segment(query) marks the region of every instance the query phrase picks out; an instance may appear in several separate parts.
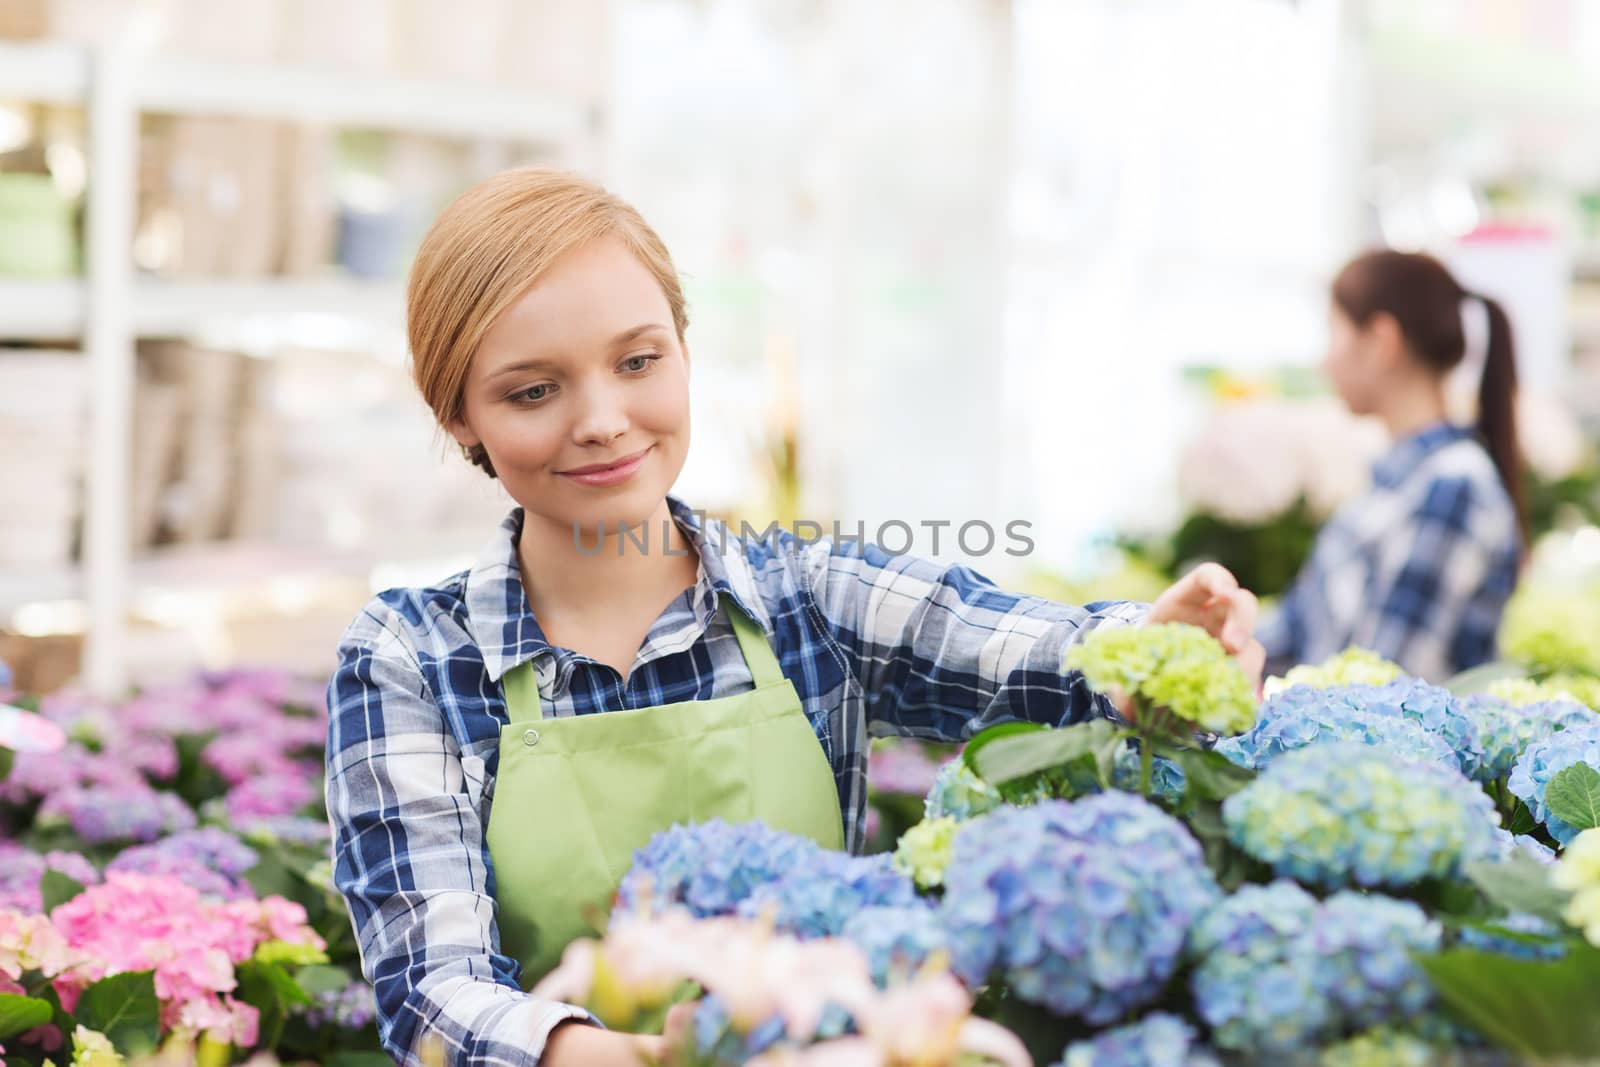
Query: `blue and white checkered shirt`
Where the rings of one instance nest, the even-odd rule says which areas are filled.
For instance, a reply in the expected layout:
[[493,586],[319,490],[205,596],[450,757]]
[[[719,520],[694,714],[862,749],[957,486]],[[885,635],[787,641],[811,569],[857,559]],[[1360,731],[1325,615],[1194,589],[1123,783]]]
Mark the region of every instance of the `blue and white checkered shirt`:
[[1278,674],[1299,663],[1315,663],[1352,645],[1368,648],[1399,664],[1407,672],[1437,682],[1493,659],[1501,613],[1516,584],[1521,541],[1514,509],[1490,457],[1468,429],[1439,423],[1396,444],[1374,467],[1372,489],[1339,511],[1320,532],[1309,561],[1258,635],[1268,653],[1268,671]]
[[[483,831],[491,815],[500,728],[508,720],[500,681],[512,667],[532,659],[546,715],[559,717],[722,697],[753,688],[753,681],[718,598],[729,597],[762,626],[835,771],[849,848],[864,838],[869,737],[895,734],[955,742],[1008,718],[1064,724],[1109,711],[1078,678],[1060,670],[1065,648],[1095,625],[1137,622],[1147,610],[1130,602],[1074,607],[1001,590],[972,570],[884,552],[854,540],[802,542],[785,532],[744,539],[671,499],[673,517],[700,551],[699,579],[652,624],[625,683],[613,668],[546,642],[525,598],[516,549],[523,514],[514,510],[477,566],[434,587],[392,590],[379,595],[347,630],[329,691],[327,802],[334,838],[335,880],[349,905],[366,975],[376,988],[380,1031],[389,1054],[415,1065],[419,1038],[436,1034],[451,1064],[535,1065],[553,1026],[586,1013],[520,992],[518,964],[500,952],[495,924],[494,874]],[[531,827],[561,815],[528,813]]]

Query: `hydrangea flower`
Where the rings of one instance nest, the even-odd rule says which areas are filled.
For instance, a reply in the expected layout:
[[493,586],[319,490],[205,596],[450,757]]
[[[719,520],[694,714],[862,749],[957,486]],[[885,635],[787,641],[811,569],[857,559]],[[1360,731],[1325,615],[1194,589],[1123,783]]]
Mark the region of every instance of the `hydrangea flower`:
[[1503,935],[1494,931],[1472,927],[1462,928],[1458,942],[1463,947],[1523,960],[1553,960],[1562,958],[1567,951],[1559,939],[1560,931],[1551,924],[1535,916],[1524,914],[1514,914],[1494,923],[1496,927],[1512,933],[1531,935],[1542,940],[1531,941]]
[[12,842],[0,842],[0,910],[12,910],[32,915],[42,911],[41,882],[46,871],[53,869],[84,885],[100,882],[100,873],[91,862],[78,853],[56,851],[40,854]]
[[1297,750],[1278,759],[1253,782],[1223,802],[1223,817],[1231,840],[1247,853],[1273,867],[1276,873],[1330,889],[1346,886],[1406,886],[1424,878],[1450,876],[1465,861],[1494,853],[1498,815],[1490,798],[1480,788],[1445,766],[1391,757],[1380,750],[1357,744],[1340,744]]
[[1573,894],[1563,917],[1573,926],[1581,930],[1590,944],[1600,948],[1600,828],[1590,828],[1577,835],[1569,844],[1551,874],[1552,885]]
[[857,945],[866,957],[874,980],[880,986],[886,986],[895,976],[903,979],[913,974],[937,953],[948,953],[949,940],[937,913],[926,905],[919,904],[907,907],[866,908],[846,921],[841,936]]
[[1568,727],[1592,724],[1600,725],[1600,720],[1585,706],[1573,700],[1547,700],[1515,704],[1488,693],[1472,695],[1461,701],[1462,709],[1474,720],[1484,753],[1476,779],[1483,782],[1491,782],[1509,775],[1516,761],[1531,743]]
[[738,915],[771,917],[778,929],[806,938],[837,935],[849,917],[864,908],[909,906],[919,899],[910,880],[895,870],[890,855],[855,857],[825,849],[805,837],[773,830],[758,822],[731,825],[719,819],[691,826],[677,826],[656,835],[638,852],[616,895],[619,911],[647,910],[656,913],[680,905],[697,917]]
[[892,856],[884,854],[858,857],[820,848],[807,863],[784,872],[779,878],[754,887],[749,895],[737,904],[734,914],[749,918],[769,917],[777,930],[807,939],[840,935],[850,917],[865,909],[910,907],[920,902],[911,880],[895,869]]
[[998,808],[1003,802],[997,790],[982,779],[968,767],[962,757],[957,756],[940,767],[925,800],[924,811],[926,819],[950,818],[965,820]]
[[1303,665],[1292,668],[1283,679],[1285,688],[1296,686],[1307,686],[1322,688],[1356,685],[1369,686],[1382,686],[1403,677],[1404,672],[1401,667],[1370,650],[1358,647],[1350,647],[1317,665]]
[[[1182,799],[1186,785],[1186,777],[1182,768],[1172,760],[1156,755],[1152,761],[1151,796],[1175,805]],[[1129,744],[1118,751],[1112,766],[1111,782],[1115,788],[1130,792],[1139,792],[1141,769],[1139,752]]]
[[[1235,761],[1255,760],[1245,765],[1264,767],[1279,751],[1332,739],[1360,741],[1420,758],[1438,760],[1439,747],[1431,742],[1420,742],[1410,729],[1371,723],[1371,717],[1407,720],[1438,739],[1455,755],[1455,766],[1470,777],[1476,774],[1483,755],[1474,720],[1463,711],[1456,697],[1447,690],[1408,677],[1380,687],[1356,685],[1320,689],[1301,685],[1279,693],[1261,707],[1257,727],[1237,742],[1220,741],[1216,749]],[[1277,727],[1266,725],[1285,716],[1297,721]]]
[[923,744],[907,739],[883,739],[873,744],[868,761],[868,784],[871,789],[878,792],[919,796],[925,796],[931,788],[940,767],[940,761],[930,757],[928,750]]
[[[1459,768],[1459,758],[1445,741],[1409,719],[1355,709],[1341,703],[1313,701],[1263,716],[1249,732],[1217,742],[1214,750],[1240,766],[1263,770],[1282,754],[1316,745],[1345,742],[1361,744],[1408,758]],[[1287,693],[1317,693],[1318,689],[1287,690]]]
[[1095,690],[1108,694],[1118,691],[1153,708],[1163,709],[1182,720],[1216,734],[1235,734],[1248,729],[1254,721],[1256,700],[1250,682],[1220,644],[1201,628],[1182,624],[1159,624],[1135,627],[1097,628],[1067,650],[1063,665],[1067,670],[1081,672]]
[[1434,1067],[1440,1060],[1440,1051],[1421,1037],[1388,1027],[1377,1027],[1325,1048],[1317,1061],[1317,1067]]
[[313,996],[312,1003],[297,1009],[311,1027],[331,1026],[346,1030],[360,1030],[372,1025],[376,1016],[375,994],[372,986],[363,980],[357,978],[341,989],[324,991]]
[[1026,808],[1005,807],[964,825],[958,835],[939,914],[951,941],[952,969],[972,988],[1001,975],[1017,997],[1102,1026],[1156,997],[1178,964],[1189,928],[1216,900],[1220,892],[1188,828],[1138,796],[1110,791],[1071,802],[1048,801]]
[[1600,722],[1564,729],[1529,745],[1515,763],[1507,781],[1508,790],[1526,804],[1536,819],[1542,823],[1557,842],[1565,847],[1576,835],[1577,829],[1552,814],[1545,802],[1546,789],[1556,774],[1568,767],[1581,762],[1600,771]]
[[77,835],[90,844],[151,841],[163,835],[193,828],[197,822],[195,814],[176,794],[157,791],[142,784],[135,788],[99,786],[69,788],[50,796],[40,807],[36,821],[42,826],[69,824]]
[[1067,1047],[1057,1067],[1219,1067],[1216,1057],[1201,1045],[1192,1026],[1180,1018],[1166,1013],[1154,1013],[1134,1023],[1097,1034],[1094,1038],[1075,1042]]
[[237,823],[260,817],[295,816],[319,800],[321,793],[321,771],[309,763],[278,760],[252,778],[230,789],[225,798],[225,809],[230,822]]
[[1411,1019],[1426,1010],[1432,998],[1431,986],[1410,954],[1437,951],[1442,931],[1416,904],[1375,895],[1340,892],[1321,902],[1295,883],[1281,879],[1267,886],[1246,886],[1205,915],[1194,929],[1190,949],[1198,964],[1190,980],[1195,1006],[1219,1048],[1284,1056],[1356,1029]]
[[1530,582],[1521,585],[1508,602],[1503,615],[1499,639],[1500,649],[1506,657],[1539,673],[1570,671],[1582,674],[1600,674],[1600,596],[1594,588],[1573,588]]
[[330,825],[324,820],[302,816],[257,816],[244,819],[235,824],[236,829],[245,840],[268,845],[280,843],[325,849],[331,839]]
[[1545,688],[1557,694],[1557,699],[1570,698],[1585,705],[1593,711],[1600,712],[1600,678],[1592,674],[1579,674],[1567,672],[1558,672],[1548,677],[1543,684]]
[[941,886],[953,852],[956,833],[961,823],[952,816],[925,819],[907,830],[898,843],[894,856],[895,866],[921,889],[931,889]]
[[123,850],[107,867],[108,872],[128,871],[150,875],[168,875],[190,886],[204,896],[220,899],[251,899],[255,895],[243,876],[258,862],[258,854],[226,831],[213,827],[181,832],[156,842]]

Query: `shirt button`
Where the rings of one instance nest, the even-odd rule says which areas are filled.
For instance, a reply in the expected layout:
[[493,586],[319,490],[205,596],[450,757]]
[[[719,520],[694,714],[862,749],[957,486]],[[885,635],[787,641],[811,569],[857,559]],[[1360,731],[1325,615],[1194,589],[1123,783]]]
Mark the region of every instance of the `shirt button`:
[[534,729],[529,729],[524,732],[522,739],[525,745],[529,747],[535,746],[539,743],[540,735],[538,731]]

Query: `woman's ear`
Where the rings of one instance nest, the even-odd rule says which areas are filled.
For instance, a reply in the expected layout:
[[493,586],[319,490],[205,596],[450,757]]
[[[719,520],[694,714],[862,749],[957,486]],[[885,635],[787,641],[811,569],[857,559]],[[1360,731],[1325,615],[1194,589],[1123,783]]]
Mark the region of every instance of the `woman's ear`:
[[1389,313],[1381,311],[1375,314],[1364,330],[1371,360],[1374,365],[1386,372],[1401,366],[1407,357],[1407,346],[1404,334],[1396,318]]
[[464,417],[458,416],[445,422],[444,427],[463,449],[471,449],[481,445],[481,438],[474,433]]

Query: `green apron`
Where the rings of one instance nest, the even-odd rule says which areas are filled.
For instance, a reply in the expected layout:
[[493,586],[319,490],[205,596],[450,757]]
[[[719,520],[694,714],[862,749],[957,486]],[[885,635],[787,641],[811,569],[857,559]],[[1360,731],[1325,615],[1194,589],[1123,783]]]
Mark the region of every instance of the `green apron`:
[[595,931],[595,920],[605,916],[634,852],[659,830],[719,817],[730,822],[761,820],[770,827],[807,836],[828,848],[843,848],[843,827],[835,777],[793,685],[784,677],[761,628],[727,597],[721,599],[755,684],[754,690],[720,698],[544,720],[531,660],[512,669],[503,678],[509,721],[501,730],[499,761],[487,838],[494,870],[501,951],[523,963],[522,982],[529,987],[555,966],[568,942]]

